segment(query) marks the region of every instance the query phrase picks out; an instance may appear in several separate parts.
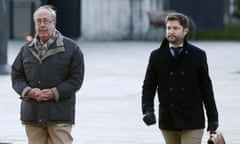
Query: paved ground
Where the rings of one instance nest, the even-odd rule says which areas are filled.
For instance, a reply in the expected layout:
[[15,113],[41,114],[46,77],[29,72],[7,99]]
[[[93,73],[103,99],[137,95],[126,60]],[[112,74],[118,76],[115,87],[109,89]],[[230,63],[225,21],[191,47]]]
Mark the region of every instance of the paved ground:
[[[149,127],[145,126],[141,120],[140,93],[146,65],[148,60],[149,53],[154,49],[158,47],[159,42],[84,42],[80,41],[79,43],[85,56],[86,66],[86,74],[84,83],[82,89],[77,93],[76,116],[76,124],[73,129],[74,144],[163,144],[164,142],[160,132],[156,125]],[[240,144],[240,128],[239,123],[240,115],[240,63],[239,65],[240,42],[194,42],[193,43],[201,47],[207,51],[210,70],[215,90],[216,99],[220,115],[220,129],[224,135],[228,144]],[[20,102],[16,94],[11,87],[9,75],[2,75],[0,78],[0,85],[1,89],[0,94],[0,113],[1,117],[0,122],[0,143],[26,144],[26,139],[23,127],[19,120],[19,106]],[[9,41],[8,58],[9,66],[12,62],[24,41],[15,41]],[[207,133],[204,134],[203,144],[206,144]]]

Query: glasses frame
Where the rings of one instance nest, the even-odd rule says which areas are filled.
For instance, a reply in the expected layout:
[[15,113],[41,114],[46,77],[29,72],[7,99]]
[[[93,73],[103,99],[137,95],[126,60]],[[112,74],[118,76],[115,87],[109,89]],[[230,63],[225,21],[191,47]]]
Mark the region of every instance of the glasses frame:
[[47,25],[53,22],[54,21],[48,18],[43,18],[41,19],[35,19],[34,22],[36,25],[41,25],[43,23],[45,25]]

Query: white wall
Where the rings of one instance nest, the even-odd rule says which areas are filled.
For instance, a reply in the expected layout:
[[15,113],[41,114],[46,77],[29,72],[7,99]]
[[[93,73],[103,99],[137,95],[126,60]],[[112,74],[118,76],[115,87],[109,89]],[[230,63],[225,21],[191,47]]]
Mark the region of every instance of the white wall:
[[147,13],[150,10],[163,10],[163,0],[82,0],[81,9],[81,38],[89,40],[112,40],[135,39],[145,39],[149,33],[149,23]]
[[82,29],[81,27],[82,32],[81,35],[86,39],[107,39],[105,40],[112,39],[120,39],[128,36],[129,35],[129,31],[130,21],[127,19],[130,19],[130,15],[129,0],[82,0],[82,16],[81,20],[82,22]]

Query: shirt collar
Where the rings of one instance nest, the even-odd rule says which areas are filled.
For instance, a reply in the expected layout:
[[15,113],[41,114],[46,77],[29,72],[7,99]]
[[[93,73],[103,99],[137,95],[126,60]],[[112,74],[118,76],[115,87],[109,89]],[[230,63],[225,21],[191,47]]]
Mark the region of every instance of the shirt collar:
[[[175,47],[172,43],[169,43],[169,48],[174,47]],[[182,47],[183,47],[183,43],[181,43],[181,44],[176,47]]]
[[[170,54],[171,52],[172,56],[175,56],[176,55],[174,51],[174,50],[176,46],[172,45],[174,44],[169,43]],[[183,48],[181,47],[183,47],[183,43],[179,45],[176,47],[181,48],[177,50],[177,52],[178,54],[182,52]]]

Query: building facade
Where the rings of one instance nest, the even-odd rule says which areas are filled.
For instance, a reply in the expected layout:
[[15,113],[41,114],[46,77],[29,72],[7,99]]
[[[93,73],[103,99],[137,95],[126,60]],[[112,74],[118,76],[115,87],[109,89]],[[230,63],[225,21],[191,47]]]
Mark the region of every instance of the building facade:
[[163,17],[165,12],[170,10],[182,12],[188,15],[195,23],[195,27],[197,30],[212,29],[222,29],[224,21],[224,2],[228,1],[230,0],[204,0],[198,1],[192,0],[188,1],[184,0],[9,0],[10,6],[10,29],[9,27],[10,34],[10,38],[19,39],[24,39],[26,36],[33,35],[34,31],[34,25],[32,19],[32,12],[38,7],[43,4],[51,4],[56,6],[58,16],[57,19],[58,22],[57,27],[63,34],[73,38],[80,38],[84,40],[159,40],[165,35],[164,33],[163,26],[153,25],[150,21],[149,12],[157,12],[163,14],[160,19]]
[[[58,23],[60,30],[68,36],[76,38],[78,37],[85,40],[115,40],[136,39],[134,40],[144,39],[148,38],[150,26],[147,12],[153,10],[162,11],[164,7],[163,0],[98,0],[78,0],[80,5],[74,7],[79,11],[79,13],[68,13],[73,7],[70,3],[75,1],[63,0],[59,1],[55,0],[10,0],[10,38],[18,39],[22,39],[29,35],[33,35],[34,31],[34,26],[32,20],[32,14],[34,10],[39,6],[43,4],[56,4],[64,9],[62,15],[58,15]],[[72,36],[68,31],[79,31],[79,35]],[[66,20],[62,20],[63,15],[71,19]],[[161,33],[157,33],[156,37],[160,37]],[[79,23],[79,26],[74,25],[75,23]],[[57,10],[57,13],[60,13],[60,10]],[[65,28],[63,30],[62,24]],[[61,5],[57,4],[61,2]]]

